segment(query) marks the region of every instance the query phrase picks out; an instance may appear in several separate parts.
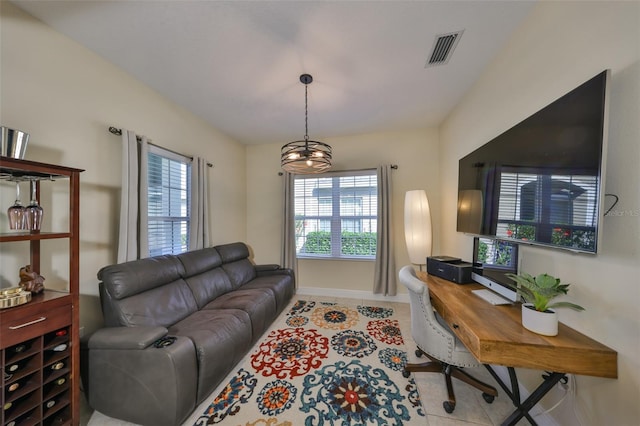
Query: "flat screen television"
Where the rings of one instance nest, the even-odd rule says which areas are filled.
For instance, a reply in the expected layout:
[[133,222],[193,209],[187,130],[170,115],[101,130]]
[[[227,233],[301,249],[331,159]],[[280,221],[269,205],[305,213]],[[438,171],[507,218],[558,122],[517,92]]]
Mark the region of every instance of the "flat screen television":
[[608,81],[610,73],[607,69],[461,159],[459,165],[457,231],[465,233],[524,243],[567,249],[578,252],[597,253],[604,195],[604,175],[608,114]]
[[515,302],[521,300],[515,289],[516,283],[506,275],[509,273],[518,274],[518,245],[512,242],[492,239],[475,237],[472,264],[472,279],[509,300]]

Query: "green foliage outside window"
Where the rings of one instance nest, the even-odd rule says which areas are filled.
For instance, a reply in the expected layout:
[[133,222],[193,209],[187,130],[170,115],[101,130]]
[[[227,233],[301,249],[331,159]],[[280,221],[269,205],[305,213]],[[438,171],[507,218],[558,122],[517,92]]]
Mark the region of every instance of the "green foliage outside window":
[[[504,242],[500,241],[495,241],[494,245],[495,252],[494,254],[495,258],[492,263],[496,265],[510,265],[512,261],[512,253],[510,245]],[[478,251],[478,261],[482,263],[487,263],[488,254],[488,245],[484,242],[480,240]]]
[[[348,232],[346,231],[341,233],[341,239],[342,247],[341,254],[347,256],[375,256],[377,245],[377,233],[366,233]],[[331,234],[327,231],[317,231],[308,233],[304,244],[300,251],[301,254],[310,254],[331,255]]]
[[523,225],[509,224],[506,232],[508,237],[511,238],[525,241],[529,240],[531,241],[535,241],[535,233],[536,229],[535,226],[529,225]]
[[488,251],[488,247],[487,244],[482,241],[479,242],[478,255],[478,261],[482,263],[486,263]]
[[[571,247],[592,250],[595,248],[595,232],[590,230],[577,230],[569,228],[557,227],[552,229],[551,239],[551,243],[558,246]],[[509,224],[506,233],[509,238],[526,241],[528,240],[535,241],[535,226],[531,225],[523,225]]]
[[299,253],[306,254],[319,254],[326,255],[331,254],[330,232],[322,231],[315,232],[311,232],[307,234],[304,244]]
[[593,250],[595,247],[595,232],[582,230],[573,230],[565,228],[554,228],[552,232],[551,241],[555,245],[571,247],[575,247],[583,249],[589,249]]

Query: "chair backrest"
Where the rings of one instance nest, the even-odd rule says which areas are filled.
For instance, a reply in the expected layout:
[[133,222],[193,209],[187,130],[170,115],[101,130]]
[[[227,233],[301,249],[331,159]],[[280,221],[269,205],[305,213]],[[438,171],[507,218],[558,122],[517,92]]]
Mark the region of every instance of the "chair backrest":
[[399,273],[399,282],[408,289],[409,293],[411,312],[411,324],[412,336],[415,342],[422,351],[442,361],[450,360],[455,344],[455,337],[449,330],[439,323],[434,312],[430,301],[429,290],[426,284],[419,279],[416,274],[414,268],[410,265],[402,267]]

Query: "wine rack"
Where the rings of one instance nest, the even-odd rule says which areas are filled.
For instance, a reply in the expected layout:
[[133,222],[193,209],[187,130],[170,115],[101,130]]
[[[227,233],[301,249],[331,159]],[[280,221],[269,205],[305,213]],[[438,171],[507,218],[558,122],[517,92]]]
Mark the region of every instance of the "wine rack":
[[52,232],[45,230],[6,233],[0,229],[0,243],[4,245],[16,242],[29,242],[29,263],[36,272],[40,270],[41,251],[40,246],[41,241],[53,239],[65,239],[69,241],[69,281],[66,291],[45,290],[33,296],[28,303],[0,310],[0,368],[2,372],[0,379],[0,426],[75,426],[79,425],[79,295],[79,175],[83,170],[31,161],[0,157],[0,180],[29,180],[35,182],[38,201],[40,196],[40,182],[62,179],[69,179],[69,228],[60,232]]
[[69,339],[70,326],[49,331],[42,335],[6,348],[2,350],[2,363],[3,369],[2,386],[3,396],[2,401],[3,417],[2,424],[7,426],[30,425],[64,425],[73,423],[69,407],[71,403],[70,388],[71,343]]

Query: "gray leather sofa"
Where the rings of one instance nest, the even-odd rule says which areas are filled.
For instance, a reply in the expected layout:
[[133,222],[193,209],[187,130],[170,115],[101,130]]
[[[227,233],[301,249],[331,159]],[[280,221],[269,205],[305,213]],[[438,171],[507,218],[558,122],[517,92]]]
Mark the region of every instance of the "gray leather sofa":
[[108,416],[144,425],[178,425],[188,417],[199,403],[203,402],[249,350],[288,303],[295,291],[294,277],[291,270],[272,265],[255,266],[249,258],[249,251],[245,243],[233,243],[176,255],[159,256],[105,267],[98,272],[101,303],[106,327],[95,332],[88,340],[88,401],[94,409]]

